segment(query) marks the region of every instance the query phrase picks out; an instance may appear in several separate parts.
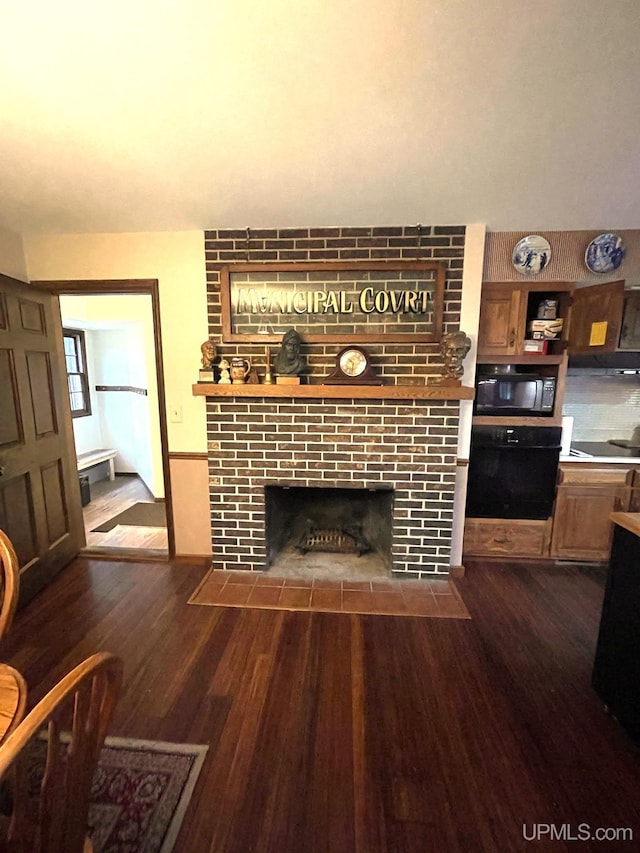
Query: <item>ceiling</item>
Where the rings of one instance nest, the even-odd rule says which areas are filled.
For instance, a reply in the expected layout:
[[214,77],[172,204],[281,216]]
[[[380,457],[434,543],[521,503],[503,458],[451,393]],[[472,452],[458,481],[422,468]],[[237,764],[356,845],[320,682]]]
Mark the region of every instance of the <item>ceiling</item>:
[[183,230],[228,227],[486,223],[490,230],[640,228],[640,11],[637,0],[544,0],[526,4],[507,0],[186,0],[111,0],[107,5],[78,0],[4,0],[0,5],[0,226],[19,233],[66,233]]

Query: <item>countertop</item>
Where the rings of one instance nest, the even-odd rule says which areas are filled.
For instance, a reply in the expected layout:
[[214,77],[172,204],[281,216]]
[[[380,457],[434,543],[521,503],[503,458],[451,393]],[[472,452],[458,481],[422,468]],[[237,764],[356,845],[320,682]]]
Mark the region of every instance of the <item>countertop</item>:
[[615,512],[610,515],[611,521],[627,530],[636,536],[640,536],[640,513],[619,512]]
[[579,451],[580,455],[560,455],[560,462],[583,463],[627,463],[632,462],[640,465],[640,449],[633,449],[621,447],[605,442],[572,442],[571,449]]

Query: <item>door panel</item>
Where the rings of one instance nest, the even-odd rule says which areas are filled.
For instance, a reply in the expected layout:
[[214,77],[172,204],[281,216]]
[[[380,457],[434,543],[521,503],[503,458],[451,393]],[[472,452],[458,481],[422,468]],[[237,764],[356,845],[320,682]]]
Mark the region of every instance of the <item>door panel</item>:
[[55,413],[55,404],[53,390],[49,352],[26,352],[27,371],[35,432],[36,438],[42,438],[57,433],[57,427]]
[[46,323],[44,311],[44,307],[39,303],[31,299],[23,298],[18,300],[19,308],[20,312],[21,328],[26,331],[37,333],[46,337]]
[[0,388],[6,389],[2,392],[2,399],[3,405],[0,409],[0,451],[10,445],[20,443],[24,437],[19,417],[17,383],[11,351],[3,348],[0,352]]
[[4,309],[0,322],[0,499],[0,526],[11,539],[18,554],[21,570],[21,602],[26,601],[47,584],[52,577],[77,554],[84,543],[84,532],[69,407],[66,372],[62,350],[62,337],[56,298],[13,279],[0,275],[0,302]]
[[63,476],[60,460],[56,460],[41,469],[42,487],[45,510],[47,521],[48,538],[50,546],[63,536],[68,531],[68,522],[65,507]]
[[24,567],[37,558],[37,544],[38,540],[35,523],[35,516],[31,499],[32,490],[29,481],[29,474],[23,474],[12,479],[0,489],[0,528],[7,532],[17,553],[20,566]]

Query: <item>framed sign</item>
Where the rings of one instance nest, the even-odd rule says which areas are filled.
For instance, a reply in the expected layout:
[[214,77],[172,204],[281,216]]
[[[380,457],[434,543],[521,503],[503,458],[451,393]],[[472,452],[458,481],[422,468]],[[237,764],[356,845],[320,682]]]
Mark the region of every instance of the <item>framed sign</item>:
[[284,332],[293,326],[308,342],[437,342],[441,338],[446,268],[444,263],[433,261],[286,263],[240,263],[221,267],[221,308],[224,342],[255,342],[280,341]]

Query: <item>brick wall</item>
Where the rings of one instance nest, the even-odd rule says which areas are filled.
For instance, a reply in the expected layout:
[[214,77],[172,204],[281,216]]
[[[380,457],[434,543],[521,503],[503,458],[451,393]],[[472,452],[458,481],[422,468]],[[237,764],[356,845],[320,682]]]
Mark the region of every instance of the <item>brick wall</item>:
[[[447,574],[449,566],[459,409],[457,401],[315,400],[207,398],[207,415],[213,555],[216,568],[264,571],[266,564],[264,487],[268,485],[349,488],[374,488],[383,484],[394,488],[392,560],[394,573],[413,576]],[[418,260],[432,259],[446,262],[444,331],[459,329],[465,227],[405,227],[381,228],[252,229],[248,244],[245,230],[206,231],[205,242],[210,336],[218,343],[221,335],[219,265],[229,262],[347,260],[359,259]],[[440,372],[438,344],[373,343],[365,345],[386,384],[424,383],[428,375]],[[306,344],[305,352],[312,380],[320,383],[333,367],[339,344]],[[246,344],[221,344],[218,352],[228,357],[238,354],[260,360],[265,346]]]

